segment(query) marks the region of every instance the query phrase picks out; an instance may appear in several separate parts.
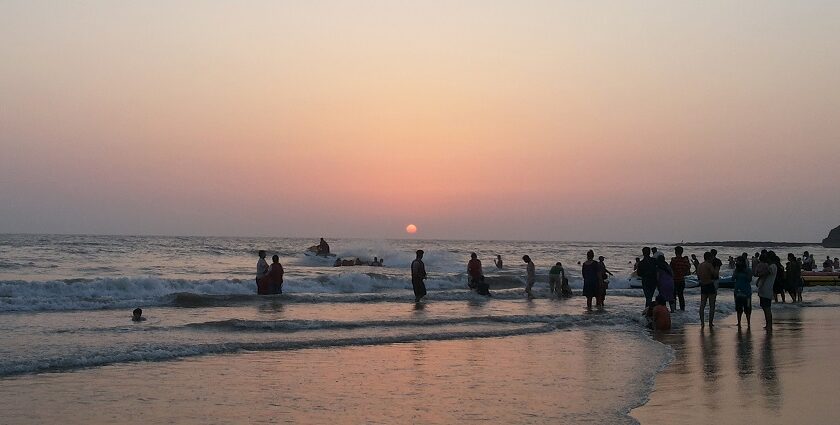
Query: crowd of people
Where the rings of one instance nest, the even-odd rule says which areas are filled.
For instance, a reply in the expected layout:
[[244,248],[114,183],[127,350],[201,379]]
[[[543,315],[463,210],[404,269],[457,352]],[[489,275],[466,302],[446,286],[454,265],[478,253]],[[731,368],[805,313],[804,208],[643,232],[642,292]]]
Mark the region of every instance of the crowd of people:
[[[670,314],[678,310],[685,311],[686,278],[692,273],[696,275],[700,290],[700,304],[699,313],[701,325],[714,326],[715,304],[721,280],[720,270],[723,264],[715,248],[703,253],[702,263],[694,253],[689,257],[685,256],[683,247],[677,246],[670,261],[655,247],[643,247],[641,258],[636,258],[633,275],[640,279],[645,301],[643,313],[650,318],[651,327],[658,329],[670,329]],[[772,301],[786,303],[786,293],[790,296],[791,302],[802,302],[803,271],[813,271],[816,267],[813,255],[806,251],[800,259],[789,252],[785,266],[773,251],[761,250],[750,259],[746,252],[737,257],[730,256],[728,263],[734,270],[731,278],[738,326],[742,325],[742,317],[746,317],[747,326],[751,325],[753,284],[765,317],[765,328],[771,331],[773,323],[771,307]],[[581,293],[586,299],[586,310],[592,310],[594,298],[596,309],[604,307],[611,272],[606,267],[603,255],[596,262],[594,250],[589,250],[581,267],[583,286]],[[265,251],[260,250],[256,276],[257,294],[282,294],[284,270],[277,255],[272,256],[272,264],[267,264]],[[483,272],[482,263],[473,251],[467,264],[468,287],[482,295],[491,296],[490,289]],[[573,295],[563,265],[558,260],[548,273],[548,285],[551,296],[568,297]],[[425,283],[427,276],[422,250],[416,250],[416,257],[411,264],[411,281],[417,303],[427,294]],[[521,257],[525,265],[525,293],[530,299],[534,296],[532,291],[536,281],[536,266],[528,254]],[[822,272],[840,271],[839,258],[825,257]],[[501,254],[493,260],[497,270],[504,267]],[[371,265],[382,266],[382,260],[375,258]]]

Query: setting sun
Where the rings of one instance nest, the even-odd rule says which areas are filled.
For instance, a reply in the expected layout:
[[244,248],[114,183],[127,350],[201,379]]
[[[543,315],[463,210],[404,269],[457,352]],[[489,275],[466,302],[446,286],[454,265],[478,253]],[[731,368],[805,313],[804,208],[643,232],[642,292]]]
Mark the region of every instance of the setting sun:
[[414,224],[410,224],[406,226],[406,232],[410,234],[413,234],[417,232],[417,228]]

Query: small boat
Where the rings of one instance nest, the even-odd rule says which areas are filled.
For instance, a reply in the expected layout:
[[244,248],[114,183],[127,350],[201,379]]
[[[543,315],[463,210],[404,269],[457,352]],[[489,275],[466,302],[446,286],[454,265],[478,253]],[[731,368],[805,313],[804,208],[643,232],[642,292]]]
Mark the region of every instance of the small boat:
[[826,272],[802,271],[802,278],[806,286],[831,286],[840,285],[840,272]]

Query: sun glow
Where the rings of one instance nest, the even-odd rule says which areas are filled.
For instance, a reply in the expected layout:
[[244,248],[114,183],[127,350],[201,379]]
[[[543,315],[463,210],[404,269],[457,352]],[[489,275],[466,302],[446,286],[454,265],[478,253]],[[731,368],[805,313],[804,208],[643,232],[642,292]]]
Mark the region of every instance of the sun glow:
[[406,226],[406,232],[410,234],[414,234],[417,232],[417,228],[414,224],[410,224]]

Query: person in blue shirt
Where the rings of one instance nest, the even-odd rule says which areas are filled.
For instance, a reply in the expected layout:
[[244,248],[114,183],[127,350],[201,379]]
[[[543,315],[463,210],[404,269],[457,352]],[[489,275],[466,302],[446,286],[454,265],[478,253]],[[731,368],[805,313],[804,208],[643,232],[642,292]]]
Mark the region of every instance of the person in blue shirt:
[[739,257],[736,262],[735,270],[733,274],[734,286],[734,296],[737,315],[737,325],[740,329],[742,316],[745,312],[747,321],[747,326],[750,327],[751,307],[751,299],[752,291],[751,287],[752,281],[752,270],[747,267],[746,261],[743,257]]

